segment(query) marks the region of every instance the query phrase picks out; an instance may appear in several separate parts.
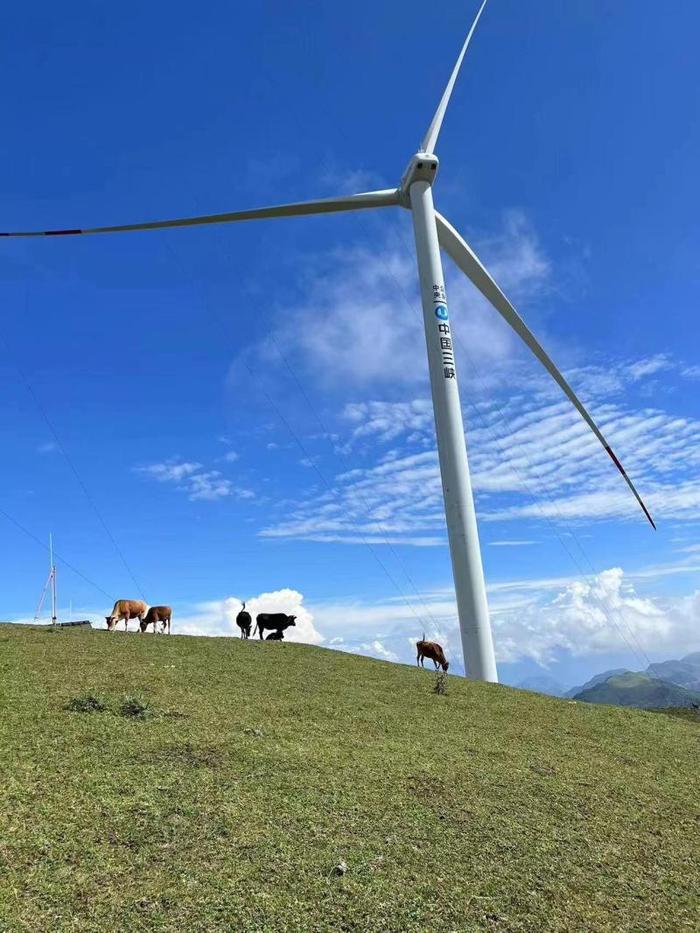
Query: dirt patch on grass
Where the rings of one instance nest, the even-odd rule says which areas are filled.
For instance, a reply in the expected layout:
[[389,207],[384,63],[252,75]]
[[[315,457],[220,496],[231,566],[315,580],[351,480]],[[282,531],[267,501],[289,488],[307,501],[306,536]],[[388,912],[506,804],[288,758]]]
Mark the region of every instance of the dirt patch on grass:
[[151,764],[170,764],[176,767],[199,768],[218,768],[222,766],[226,757],[225,752],[219,747],[212,745],[196,746],[189,742],[165,745],[139,758],[140,761]]
[[439,821],[447,821],[460,825],[470,822],[474,816],[464,805],[463,797],[452,783],[434,774],[423,772],[408,777],[406,781],[406,789],[409,795],[431,812]]

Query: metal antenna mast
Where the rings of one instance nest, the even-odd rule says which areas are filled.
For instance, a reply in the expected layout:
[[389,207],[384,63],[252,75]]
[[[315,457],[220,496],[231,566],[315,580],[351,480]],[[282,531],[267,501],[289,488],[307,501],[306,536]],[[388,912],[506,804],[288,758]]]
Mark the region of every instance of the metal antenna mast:
[[41,596],[34,617],[34,622],[37,623],[45,601],[47,590],[51,589],[51,596],[52,612],[51,619],[52,625],[57,625],[57,596],[56,573],[56,567],[54,562],[52,534],[50,532],[49,537],[49,549],[50,559],[49,574],[43,588]]
[[52,625],[56,625],[57,621],[57,598],[56,575],[56,567],[54,562],[52,534],[50,532],[49,539],[50,561],[50,575],[52,603]]

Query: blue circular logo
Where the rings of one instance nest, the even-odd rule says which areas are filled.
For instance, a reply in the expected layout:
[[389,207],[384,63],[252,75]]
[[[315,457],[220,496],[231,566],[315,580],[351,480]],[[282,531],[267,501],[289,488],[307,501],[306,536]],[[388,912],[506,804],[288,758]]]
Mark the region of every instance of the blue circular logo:
[[444,320],[448,320],[448,311],[446,307],[442,305],[440,305],[435,308],[435,314],[439,319]]

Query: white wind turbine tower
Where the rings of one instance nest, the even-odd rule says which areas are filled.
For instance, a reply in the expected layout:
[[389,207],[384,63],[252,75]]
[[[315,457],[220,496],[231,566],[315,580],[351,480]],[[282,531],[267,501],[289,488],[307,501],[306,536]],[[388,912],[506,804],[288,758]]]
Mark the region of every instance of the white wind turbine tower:
[[439,169],[435,151],[441,127],[466,51],[488,0],[483,0],[463,45],[440,102],[418,152],[411,157],[398,187],[352,195],[211,215],[114,226],[0,234],[4,236],[52,236],[124,232],[298,216],[399,206],[412,211],[436,431],[448,534],[466,673],[472,679],[497,682],[497,675],[459,395],[451,327],[440,254],[441,247],[526,344],[565,393],[614,462],[653,527],[654,523],[646,506],[601,431],[565,379],[466,241],[433,206],[433,188]]

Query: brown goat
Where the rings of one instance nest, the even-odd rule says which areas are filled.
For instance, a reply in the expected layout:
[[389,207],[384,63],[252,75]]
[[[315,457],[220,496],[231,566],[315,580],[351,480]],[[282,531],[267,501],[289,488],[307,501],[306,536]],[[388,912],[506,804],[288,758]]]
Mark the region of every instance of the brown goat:
[[424,667],[424,659],[427,657],[433,661],[436,671],[440,666],[443,671],[447,672],[449,665],[444,653],[442,646],[436,642],[426,641],[424,632],[422,639],[417,642],[417,665]]

